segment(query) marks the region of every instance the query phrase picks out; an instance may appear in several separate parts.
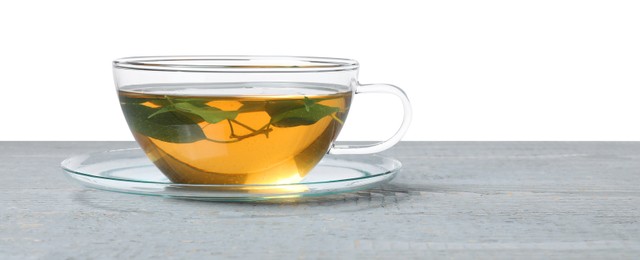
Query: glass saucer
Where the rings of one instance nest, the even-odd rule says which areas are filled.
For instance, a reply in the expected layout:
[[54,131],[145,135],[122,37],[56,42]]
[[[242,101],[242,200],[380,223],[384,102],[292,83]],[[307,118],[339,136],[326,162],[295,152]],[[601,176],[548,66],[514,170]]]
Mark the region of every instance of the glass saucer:
[[326,155],[316,167],[299,183],[283,184],[229,185],[183,184],[173,183],[164,176],[146,156],[142,150],[138,148],[116,150],[80,155],[68,158],[61,163],[63,170],[72,178],[90,187],[104,190],[135,194],[180,198],[225,201],[252,201],[283,198],[289,198],[327,195],[360,190],[378,186],[389,181],[395,176],[402,166],[398,160],[376,155]]

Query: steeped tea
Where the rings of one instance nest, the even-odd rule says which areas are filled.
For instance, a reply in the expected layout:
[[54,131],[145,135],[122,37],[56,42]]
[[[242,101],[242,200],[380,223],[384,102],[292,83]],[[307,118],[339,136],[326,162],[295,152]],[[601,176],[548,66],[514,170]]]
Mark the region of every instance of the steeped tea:
[[[232,85],[196,85],[192,84],[174,85],[141,85],[120,87],[119,94],[121,106],[134,137],[157,167],[172,181],[178,183],[257,184],[292,183],[299,181],[318,163],[338,134],[347,115],[352,92],[338,92],[336,87],[298,83],[237,83]],[[298,92],[304,88],[304,95]]]

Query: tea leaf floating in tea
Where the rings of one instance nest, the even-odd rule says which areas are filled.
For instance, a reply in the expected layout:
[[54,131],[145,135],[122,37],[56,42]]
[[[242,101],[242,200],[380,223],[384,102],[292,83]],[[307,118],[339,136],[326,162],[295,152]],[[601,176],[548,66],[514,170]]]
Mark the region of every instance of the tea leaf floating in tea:
[[238,115],[238,111],[224,111],[219,109],[215,107],[207,106],[197,106],[193,104],[186,102],[181,102],[177,103],[173,103],[165,107],[150,115],[149,118],[151,118],[159,114],[178,111],[195,115],[201,118],[205,121],[209,123],[214,124],[226,119],[234,119]]
[[[134,131],[159,140],[172,143],[189,143],[204,140],[227,143],[240,141],[247,138],[263,134],[267,137],[272,130],[271,126],[287,128],[314,124],[328,115],[341,124],[344,123],[335,114],[340,112],[340,108],[323,105],[318,103],[324,99],[311,99],[305,96],[303,100],[278,100],[262,102],[252,101],[244,101],[239,109],[232,111],[223,110],[206,104],[209,100],[205,98],[172,98],[166,96],[155,99],[122,97],[121,103],[126,117]],[[228,122],[231,131],[230,140],[216,140],[208,138],[203,131],[203,127],[198,124],[204,121],[210,124],[215,124],[225,120]],[[252,128],[236,119],[240,113],[252,112],[265,111],[271,118],[269,122],[257,129]],[[236,135],[232,122],[252,132],[244,135]]]
[[192,118],[180,113],[163,113],[151,118],[148,116],[159,110],[135,103],[125,103],[122,104],[125,115],[131,127],[136,131],[144,135],[161,140],[176,143],[189,143],[201,140],[206,138],[205,134],[199,126]]
[[[304,125],[310,125],[315,123],[326,116],[328,116],[340,111],[340,108],[325,106],[317,103],[317,101],[312,100],[305,96],[303,102],[297,101],[278,102],[276,108],[269,109],[269,103],[267,106],[267,112],[271,117],[270,125],[271,124],[278,127],[292,127]],[[338,122],[343,123],[339,119]]]

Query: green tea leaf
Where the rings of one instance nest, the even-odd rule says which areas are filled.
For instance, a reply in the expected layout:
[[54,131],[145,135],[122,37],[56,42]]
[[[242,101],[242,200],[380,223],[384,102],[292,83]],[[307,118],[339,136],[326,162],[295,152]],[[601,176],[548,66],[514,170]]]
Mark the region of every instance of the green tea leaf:
[[234,119],[238,116],[238,111],[224,111],[214,107],[206,106],[197,106],[190,103],[184,102],[180,102],[173,105],[177,111],[179,111],[196,115],[200,117],[209,123],[214,124],[227,119]]
[[[200,126],[187,116],[179,112],[168,112],[156,114],[161,109],[152,108],[142,105],[134,103],[124,103],[122,105],[126,120],[132,130],[146,136],[168,142],[177,143],[189,143],[205,139],[206,137]],[[153,117],[150,116],[155,113]]]
[[301,100],[278,100],[274,101],[270,101],[266,102],[265,109],[265,110],[272,118],[275,116],[286,112],[292,110],[305,107],[305,103]]
[[[298,101],[293,101],[288,104],[278,104],[277,108],[271,108],[271,114],[268,109],[267,111],[271,117],[271,124],[278,127],[292,127],[304,125],[311,125],[317,122],[321,119],[334,113],[339,112],[340,109],[336,107],[331,107],[315,103],[306,98],[304,102]],[[285,102],[277,102],[281,103]]]
[[141,104],[149,102],[157,106],[166,107],[164,106],[170,105],[170,104],[169,100],[165,99],[152,98],[134,97],[128,97],[120,94],[119,98],[121,103],[132,104]]
[[183,102],[190,103],[199,106],[206,106],[206,102],[207,103],[211,101],[210,99],[202,98],[193,98],[183,97],[173,98],[165,97],[166,100],[176,103]]
[[177,111],[173,105],[170,105],[157,109],[157,111],[151,114],[147,117],[149,119],[159,114],[170,112],[172,112]]
[[260,112],[265,110],[265,102],[263,101],[241,101],[242,105],[238,110],[239,113],[254,112]]
[[316,103],[316,101],[312,100],[305,96],[304,99],[305,110],[308,112],[310,111],[310,107]]
[[194,104],[185,102],[179,102],[164,107],[158,110],[154,113],[149,116],[149,118],[153,117],[159,114],[171,112],[181,112],[188,115],[193,118],[193,117],[201,119],[197,122],[205,121],[214,124],[226,119],[233,119],[238,116],[238,111],[224,111],[217,108],[208,106],[203,103],[198,103]]

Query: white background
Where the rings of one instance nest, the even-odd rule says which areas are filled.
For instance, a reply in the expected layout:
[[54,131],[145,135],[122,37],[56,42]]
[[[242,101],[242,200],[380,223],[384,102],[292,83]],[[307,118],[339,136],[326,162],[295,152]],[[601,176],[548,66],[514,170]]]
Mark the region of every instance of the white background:
[[[404,140],[640,140],[640,101],[640,2],[633,1],[277,1],[1,1],[0,6],[0,71],[2,92],[0,104],[0,140],[132,140],[119,109],[111,74],[111,60],[126,56],[200,54],[261,54],[323,56],[352,58],[361,62],[360,81],[364,83],[383,82],[392,83],[404,89],[411,98],[415,112],[412,126]],[[390,96],[358,96],[341,140],[379,140],[392,133],[399,122],[399,103]]]

